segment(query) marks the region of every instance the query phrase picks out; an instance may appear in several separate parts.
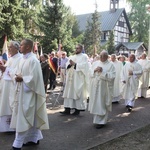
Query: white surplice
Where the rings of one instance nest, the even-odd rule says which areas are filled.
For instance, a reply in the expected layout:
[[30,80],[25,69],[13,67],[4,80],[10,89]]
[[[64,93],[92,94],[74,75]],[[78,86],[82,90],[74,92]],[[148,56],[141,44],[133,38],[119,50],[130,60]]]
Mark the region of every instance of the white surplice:
[[111,62],[114,64],[116,72],[115,80],[114,81],[113,96],[112,102],[119,102],[121,97],[121,89],[120,91],[121,87],[121,81],[120,77],[123,66],[122,62],[115,60],[117,61]]
[[[130,63],[132,62],[128,62],[124,65],[121,75],[121,81],[123,81],[127,82],[125,83],[122,82],[122,94],[124,100],[125,98],[125,103],[126,107],[128,105],[134,107],[135,99],[137,96],[137,92],[139,84],[139,79],[142,74],[142,68],[140,64],[138,64],[135,60],[134,62]],[[129,75],[129,71],[133,71],[133,75]]]
[[142,96],[146,98],[147,92],[149,85],[149,80],[150,66],[150,61],[146,59],[142,59],[137,62],[142,66],[143,72],[142,76],[140,78],[140,83],[141,83],[138,90],[138,97],[141,97]]
[[16,68],[17,64],[19,63],[22,56],[20,53],[17,53],[17,54],[9,58],[6,64],[5,63],[6,68],[5,72],[4,72],[1,80],[2,80],[1,86],[1,90],[0,105],[0,132],[14,131],[14,129],[10,129],[10,124],[12,112],[13,98],[12,98],[14,94],[15,90],[14,91],[15,85],[15,84],[13,80],[15,76]]
[[[73,108],[75,108],[79,110],[85,110],[87,106],[88,90],[88,73],[89,71],[88,58],[86,54],[81,53],[70,57],[69,59],[73,60],[76,64],[76,69],[74,69],[74,66],[66,70],[66,82],[63,95],[64,101],[64,107]],[[69,62],[68,60],[66,67],[68,66]]]
[[[90,70],[90,84],[89,103],[89,107],[88,109],[92,115],[93,113],[94,115],[93,123],[98,124],[106,124],[108,115],[108,112],[112,110],[112,104],[113,90],[115,75],[115,68],[111,61],[106,60],[108,61],[102,62],[99,61],[93,62],[92,66]],[[102,67],[103,71],[101,73],[95,72],[94,74],[94,70],[98,67]]]

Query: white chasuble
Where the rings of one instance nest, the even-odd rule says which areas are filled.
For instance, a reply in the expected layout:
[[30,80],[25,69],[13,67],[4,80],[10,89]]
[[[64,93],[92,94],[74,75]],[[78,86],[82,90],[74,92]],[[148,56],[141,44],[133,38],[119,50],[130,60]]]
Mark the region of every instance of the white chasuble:
[[[128,105],[128,101],[127,103],[128,99],[129,101],[133,101],[136,97],[137,96],[137,92],[139,84],[139,79],[142,74],[142,69],[141,65],[136,62],[127,62],[123,68],[121,75],[121,81],[125,81],[125,83],[122,82],[122,93],[123,99],[127,100],[126,102],[125,100],[126,105]],[[133,71],[133,75],[129,75],[129,71]]]
[[30,53],[29,53],[28,57],[23,57],[18,65],[16,74],[22,76],[23,80],[23,82],[18,82],[16,86],[16,94],[14,98],[13,114],[12,115],[11,127],[16,129],[16,132],[23,132],[28,130],[34,126],[35,119],[36,121],[35,127],[42,130],[43,129],[49,129],[48,120],[46,109],[46,98],[44,89],[44,85],[43,81],[41,68],[40,64],[38,60],[32,52]]
[[5,71],[1,79],[1,83],[0,98],[0,132],[14,131],[12,130],[14,129],[10,129],[10,125],[12,112],[12,106],[14,102],[13,100],[13,96],[15,92],[15,83],[14,81],[17,65],[19,63],[22,56],[21,54],[17,53],[17,54],[9,58],[5,65],[6,67]]
[[66,74],[66,82],[64,91],[63,95],[64,101],[64,107],[67,107],[74,108],[82,110],[82,109],[86,109],[86,101],[88,97],[88,76],[89,68],[88,61],[87,57],[88,58],[86,54],[82,54],[82,53],[70,57],[67,63],[66,62],[66,67],[68,66],[69,62],[70,59],[76,63],[76,70],[73,65],[71,68],[67,69]]
[[[104,62],[97,61],[92,64],[92,68],[90,70],[90,75],[91,75],[90,79],[90,83],[89,104],[89,108],[88,108],[91,114],[100,115],[100,116],[104,116],[109,113],[107,112],[112,110],[112,103],[113,89],[115,74],[115,68],[113,64],[109,61],[108,60]],[[101,73],[95,72],[94,74],[94,70],[98,67],[102,67],[103,71]]]
[[121,76],[120,78],[121,74],[121,73],[123,66],[122,62],[115,60],[117,61],[112,62],[114,66],[116,71],[116,75],[114,81],[113,96],[112,102],[120,101],[121,95]]
[[142,59],[137,62],[142,66],[143,73],[141,77],[140,76],[140,81],[141,85],[140,83],[138,93],[139,95],[137,96],[141,97],[142,96],[146,97],[146,95],[149,85],[149,80],[150,66],[150,61],[146,59]]

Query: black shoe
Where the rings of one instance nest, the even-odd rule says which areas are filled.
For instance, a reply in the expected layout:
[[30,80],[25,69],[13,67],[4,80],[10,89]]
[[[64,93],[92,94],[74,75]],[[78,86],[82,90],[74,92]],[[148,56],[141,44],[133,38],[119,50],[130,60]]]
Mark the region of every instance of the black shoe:
[[126,109],[127,108],[131,107],[132,109],[132,106],[128,105],[126,105]]
[[9,131],[4,133],[7,133],[5,134],[11,135],[16,133],[16,131]]
[[21,148],[12,147],[12,150],[21,150]]
[[132,111],[132,107],[130,105],[128,108],[129,113],[130,112]]
[[52,89],[53,91],[56,87],[54,84]]
[[96,129],[100,129],[104,127],[106,125],[102,124],[97,124],[96,127]]
[[119,104],[119,102],[118,101],[114,101],[114,102],[111,103],[113,104]]
[[70,115],[70,112],[62,111],[64,112],[59,112],[63,115]]
[[70,115],[70,108],[64,108],[66,109],[62,112],[59,112],[63,115]]
[[24,146],[30,146],[39,145],[39,141],[38,139],[37,143],[33,142],[28,142],[25,144],[22,145]]
[[80,110],[76,109],[75,110],[74,114],[73,112],[72,115],[76,116],[80,114]]

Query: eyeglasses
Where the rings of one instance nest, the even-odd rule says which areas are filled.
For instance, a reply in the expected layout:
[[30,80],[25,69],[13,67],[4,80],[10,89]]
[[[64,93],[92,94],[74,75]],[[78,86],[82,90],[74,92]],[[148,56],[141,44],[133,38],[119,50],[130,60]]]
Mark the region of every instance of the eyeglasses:
[[76,49],[80,49],[78,46]]

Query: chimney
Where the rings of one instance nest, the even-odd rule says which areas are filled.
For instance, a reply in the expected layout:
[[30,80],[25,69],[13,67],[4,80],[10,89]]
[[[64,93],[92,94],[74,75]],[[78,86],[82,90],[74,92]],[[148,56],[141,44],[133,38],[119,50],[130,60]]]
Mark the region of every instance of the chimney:
[[110,12],[113,13],[119,8],[119,0],[110,0]]

